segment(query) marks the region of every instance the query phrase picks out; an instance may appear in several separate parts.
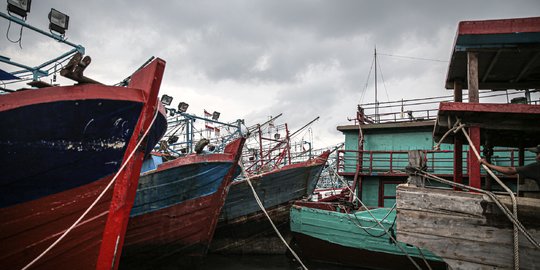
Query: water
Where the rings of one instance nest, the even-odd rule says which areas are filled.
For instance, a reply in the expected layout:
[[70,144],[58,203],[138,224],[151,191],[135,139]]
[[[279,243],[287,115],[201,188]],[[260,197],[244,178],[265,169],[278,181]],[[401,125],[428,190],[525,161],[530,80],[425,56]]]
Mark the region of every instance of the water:
[[[226,270],[302,270],[300,264],[294,261],[285,255],[225,255],[209,254],[200,267],[199,270],[211,270],[215,269]],[[350,270],[354,269],[357,270],[360,268],[351,268],[333,265],[310,262],[305,262],[309,270]]]

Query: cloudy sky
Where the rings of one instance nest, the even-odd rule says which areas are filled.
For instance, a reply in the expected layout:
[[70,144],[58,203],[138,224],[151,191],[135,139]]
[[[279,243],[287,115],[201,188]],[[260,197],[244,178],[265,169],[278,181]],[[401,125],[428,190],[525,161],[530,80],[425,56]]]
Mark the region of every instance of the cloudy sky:
[[[283,113],[282,119],[294,130],[317,116],[322,117],[313,126],[315,149],[340,142],[344,139],[335,126],[349,123],[346,118],[355,116],[356,104],[374,101],[373,78],[368,80],[375,46],[380,56],[379,101],[385,101],[451,94],[443,86],[454,36],[459,21],[539,16],[540,4],[539,0],[515,1],[502,0],[482,1],[359,1],[331,0],[324,1],[278,0],[256,1],[252,0],[178,1],[33,1],[28,23],[46,29],[48,24],[47,15],[51,7],[70,15],[70,24],[66,35],[71,42],[83,45],[93,61],[85,75],[108,84],[117,83],[130,74],[152,55],[168,61],[161,92],[175,97],[174,103],[184,101],[190,104],[189,112],[202,116],[204,110],[221,112],[220,120],[229,121],[241,118],[249,125],[265,121],[269,116]],[[58,55],[71,48],[24,29],[21,47],[0,37],[0,55],[34,65]],[[2,18],[0,28],[13,40],[19,37],[19,26],[10,25]]]

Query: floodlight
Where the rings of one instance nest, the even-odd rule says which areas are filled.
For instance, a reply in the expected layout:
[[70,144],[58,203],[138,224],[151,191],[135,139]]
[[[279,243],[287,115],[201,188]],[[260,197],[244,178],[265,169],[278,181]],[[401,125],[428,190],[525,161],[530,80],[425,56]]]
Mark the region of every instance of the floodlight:
[[280,135],[281,134],[278,133],[274,134],[274,138],[275,140],[279,140],[280,139]]
[[214,111],[212,115],[212,120],[216,120],[217,121],[219,119],[220,113],[216,111]]
[[190,105],[184,102],[180,102],[178,106],[178,111],[181,112],[186,112],[189,106]]
[[163,96],[162,94],[161,100],[162,104],[166,106],[168,106],[172,103],[173,97],[169,96],[164,94]]
[[12,12],[24,18],[28,15],[26,14],[30,12],[31,0],[8,0],[7,3],[8,3],[8,7],[7,8],[8,12]]
[[59,11],[52,8],[48,16],[50,22],[49,27],[50,30],[54,31],[63,35],[68,28],[69,22],[69,16]]

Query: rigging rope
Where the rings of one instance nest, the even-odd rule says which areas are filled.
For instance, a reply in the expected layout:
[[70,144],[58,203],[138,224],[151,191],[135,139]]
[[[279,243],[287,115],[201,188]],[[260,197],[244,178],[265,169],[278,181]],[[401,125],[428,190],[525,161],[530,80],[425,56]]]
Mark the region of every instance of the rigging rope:
[[[397,241],[380,222],[380,221],[376,219],[369,209],[359,198],[355,196],[349,185],[347,183],[343,183],[345,184],[347,189],[351,192],[351,196],[353,196],[362,206],[369,215],[376,221],[378,226],[382,228],[384,232],[388,235],[391,240],[398,244],[395,245],[406,255],[406,256],[413,264],[417,269],[422,270],[422,269],[410,255]],[[341,178],[338,178],[342,181],[345,181]]]
[[[93,208],[97,203],[105,194],[115,181],[121,172],[129,162],[150,130],[159,112],[158,107],[156,103],[156,108],[155,113],[151,122],[147,129],[125,161],[111,180],[99,195],[94,201],[87,209],[67,230],[54,242],[38,256],[24,267],[23,266],[22,270],[26,270],[34,264],[45,255],[73,230],[81,221]],[[131,135],[135,136],[136,134]]]
[[[517,206],[517,201],[513,193],[485,164],[482,164],[483,167],[497,182],[510,196],[512,202],[513,214],[517,220],[518,211]],[[519,235],[517,226],[514,223],[513,234],[514,260],[514,269],[519,270]],[[465,130],[460,128],[464,135],[467,139],[469,143],[469,148],[473,150],[476,157],[480,162],[481,158],[479,154],[471,139]],[[456,123],[460,122],[459,119]]]
[[[251,189],[255,199],[257,203],[260,208],[264,213],[278,236],[288,249],[291,253],[298,261],[300,263],[304,270],[308,270],[308,269],[304,264],[297,254],[294,251],[288,244],[279,231],[273,222],[271,218],[264,207],[251,182],[250,179],[254,177],[259,176],[257,175],[253,176],[247,177],[245,179],[249,185]],[[244,168],[242,163],[240,163],[242,171],[243,174],[247,176],[248,175]]]
[[512,222],[518,226],[519,231],[523,233],[526,237],[529,242],[536,248],[540,248],[540,243],[535,240],[525,228],[521,223],[499,199],[491,192],[476,188],[463,184],[458,183],[451,181],[445,179],[429,173],[418,168],[410,168],[415,170],[415,174],[418,175],[452,186],[467,190],[475,191],[483,194],[487,195]]

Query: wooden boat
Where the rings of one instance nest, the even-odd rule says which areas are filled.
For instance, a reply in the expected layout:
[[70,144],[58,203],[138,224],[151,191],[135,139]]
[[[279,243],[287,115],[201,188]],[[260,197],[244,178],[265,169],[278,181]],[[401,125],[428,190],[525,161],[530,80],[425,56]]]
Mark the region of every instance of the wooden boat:
[[[275,233],[256,201],[248,183],[246,179],[234,181],[231,185],[225,204],[222,210],[211,247],[211,252],[232,253],[266,253],[273,252],[284,253],[285,251],[282,243],[276,240]],[[284,166],[274,170],[249,177],[250,181],[274,223],[281,228],[287,230],[289,222],[289,209],[294,201],[313,193],[320,174],[331,152],[327,151],[320,155],[304,162]],[[270,247],[275,243],[276,248]],[[272,241],[270,244],[267,240]]]
[[[368,211],[362,210],[348,212],[345,207],[336,202],[318,202],[296,201],[290,211],[290,224],[293,237],[292,245],[301,258],[314,262],[320,262],[373,269],[417,269],[406,256],[405,251],[419,266],[424,267],[424,258],[428,261],[431,269],[446,269],[446,264],[438,257],[426,250],[421,250],[413,246],[394,242],[383,230],[389,231],[394,235],[396,212],[394,208],[379,208]],[[384,229],[379,226],[378,222],[383,225]]]
[[238,164],[245,138],[241,137],[226,145],[223,153],[198,154],[194,153],[162,163],[161,157],[157,157],[158,161],[154,169],[141,174],[134,206],[131,212],[126,235],[125,247],[122,259],[122,267],[130,268],[150,263],[159,263],[160,260],[183,255],[198,257],[205,255],[213,235],[217,222],[218,217],[227,195],[229,183],[240,173]]
[[[420,162],[413,164],[416,174],[410,183],[397,186],[397,230],[398,240],[427,249],[441,257],[454,269],[536,269],[540,267],[539,223],[540,199],[517,197],[525,194],[538,194],[539,190],[522,190],[521,178],[508,185],[506,195],[516,192],[516,214],[512,209],[511,197],[485,192],[507,189],[501,184],[486,185],[490,181],[481,176],[481,169],[475,153],[471,152],[467,161],[469,180],[467,188],[459,187],[473,192],[467,192],[456,189],[435,189],[423,187],[422,181],[426,178],[441,181],[419,169]],[[519,162],[515,164],[505,164],[514,167],[525,165],[525,148],[540,144],[540,106],[532,104],[497,104],[479,103],[478,96],[479,89],[538,89],[540,85],[538,78],[540,71],[539,59],[540,47],[540,17],[530,18],[460,22],[458,28],[445,87],[454,90],[454,103],[440,103],[438,117],[434,129],[434,137],[444,142],[454,144],[454,149],[461,149],[462,144],[468,144],[470,149],[479,151],[482,144],[486,158],[497,159],[491,152],[494,146],[519,147]],[[448,183],[454,185],[461,184],[461,170],[456,170]],[[469,92],[469,103],[462,103],[462,84],[466,81]],[[463,163],[460,151],[454,153],[454,168]],[[461,130],[454,132],[454,126],[465,125],[468,133],[464,134]],[[511,216],[517,217],[517,221],[511,222]]]
[[[166,126],[164,111],[158,112],[158,94],[165,65],[163,60],[157,59],[131,76],[129,87],[117,87],[91,83],[68,86],[58,86],[18,91],[0,96],[0,186],[0,265],[5,269],[21,269],[37,259],[31,268],[46,269],[108,269],[117,267],[129,215],[134,198],[140,170],[147,146],[153,146],[165,132]],[[88,214],[54,246],[46,251],[88,209]],[[151,135],[143,137],[153,124]],[[102,192],[103,196],[97,200]]]

